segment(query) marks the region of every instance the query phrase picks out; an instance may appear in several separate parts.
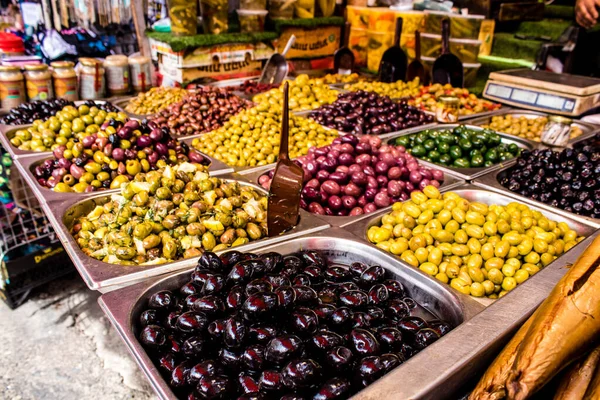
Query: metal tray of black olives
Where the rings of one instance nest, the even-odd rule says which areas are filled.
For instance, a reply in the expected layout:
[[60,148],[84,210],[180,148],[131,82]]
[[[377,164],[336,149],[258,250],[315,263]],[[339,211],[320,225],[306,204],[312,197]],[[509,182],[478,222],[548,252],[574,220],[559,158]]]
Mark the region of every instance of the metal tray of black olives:
[[474,184],[483,188],[512,197],[520,201],[535,205],[540,208],[548,210],[555,213],[564,215],[574,220],[582,221],[595,227],[600,228],[600,219],[588,217],[564,210],[522,195],[512,191],[500,184],[500,180],[509,174],[515,163],[511,163],[511,164],[503,168],[479,177],[472,182]]
[[[472,168],[460,168],[448,166],[444,166],[431,163],[439,169],[446,173],[447,172],[452,174],[465,180],[470,181],[478,177],[505,166],[510,160],[498,163],[488,167]],[[445,125],[438,125],[430,128],[422,127],[413,128],[402,132],[394,137],[388,137],[388,143],[392,144],[394,140],[400,137],[418,133],[425,130],[431,130],[435,131],[442,130],[452,130],[460,126],[463,126],[470,130],[479,131],[485,130],[481,127],[468,124],[447,124]],[[499,132],[496,133],[501,137],[501,142],[505,144],[515,144],[520,148],[524,150],[531,150],[536,149],[537,145],[517,137]]]
[[[41,203],[45,203],[62,202],[68,200],[80,200],[93,193],[56,192],[49,188],[40,185],[34,173],[35,168],[43,164],[47,160],[54,160],[54,157],[45,152],[34,156],[22,157],[15,159],[15,163],[18,168],[35,195]],[[219,176],[232,173],[234,169],[220,161],[204,155],[210,161],[209,172],[211,176]],[[119,192],[120,189],[107,189],[107,190],[92,192],[95,194],[101,193],[106,194]]]
[[[465,121],[466,124],[479,126],[488,125],[492,122],[492,118],[497,116],[504,117],[508,115],[517,120],[522,117],[529,119],[535,119],[541,117],[548,117],[552,115],[534,111],[511,109],[501,109],[487,115],[469,119]],[[583,133],[579,136],[569,140],[569,144],[574,142],[583,140],[589,137],[600,129],[600,127],[582,121],[574,120],[571,125],[579,128]],[[522,138],[512,134],[496,130],[497,132],[526,141],[534,145],[540,145],[540,142],[529,139]]]
[[[462,368],[469,368],[468,363],[461,363],[461,357],[466,357],[470,347],[476,347],[479,338],[490,342],[500,334],[493,329],[493,319],[478,318],[484,312],[484,307],[468,296],[451,291],[444,285],[425,276],[419,271],[401,264],[392,256],[376,250],[347,232],[338,228],[332,228],[313,235],[308,235],[261,249],[257,253],[276,252],[283,255],[293,254],[303,250],[314,250],[326,257],[329,265],[345,269],[355,262],[363,263],[368,266],[378,265],[386,269],[387,277],[402,282],[407,295],[418,305],[410,312],[427,320],[438,318],[448,323],[453,329],[409,359],[355,395],[355,399],[384,398],[388,399],[421,398],[436,398],[435,393],[446,394],[454,386],[459,386],[460,382],[451,382],[448,389],[436,387],[437,383],[452,377],[454,373]],[[157,291],[170,290],[177,293],[180,288],[189,281],[192,267],[165,278],[146,282],[102,295],[98,301],[161,400],[177,398],[158,366],[154,364],[139,340],[141,329],[140,316],[148,306],[148,298]],[[324,377],[316,382],[320,386],[326,381]],[[512,320],[516,319],[512,313],[505,313]],[[473,324],[476,318],[480,322]]]
[[[90,289],[104,291],[113,289],[119,286],[126,286],[148,278],[179,270],[194,265],[195,261],[193,258],[153,265],[148,264],[142,265],[126,266],[104,262],[91,257],[84,253],[71,233],[74,222],[78,217],[88,214],[98,206],[106,204],[115,193],[107,194],[101,192],[86,196],[84,199],[73,199],[62,202],[48,203],[42,205],[48,217],[63,245],[86,284]],[[296,227],[286,233],[279,236],[262,238],[237,247],[236,250],[247,251],[272,244],[287,240],[291,238],[319,231],[330,226],[323,221],[308,213],[301,210],[299,223]],[[266,191],[257,185],[237,180],[243,186],[248,186],[267,196]],[[231,181],[236,181],[233,176],[224,175],[219,178],[226,182]]]
[[[313,214],[317,217],[323,220],[333,227],[344,227],[354,222],[367,218],[373,214],[363,214],[355,216],[337,216],[321,215]],[[445,173],[443,182],[440,186],[440,190],[443,191],[449,190],[454,187],[463,184],[464,180],[456,177],[449,173]],[[259,179],[263,174],[267,174],[274,169],[272,168],[255,171],[246,175],[241,176],[241,179],[245,179],[252,183],[260,186]],[[436,168],[437,166],[428,163],[420,162],[420,163],[432,168]]]

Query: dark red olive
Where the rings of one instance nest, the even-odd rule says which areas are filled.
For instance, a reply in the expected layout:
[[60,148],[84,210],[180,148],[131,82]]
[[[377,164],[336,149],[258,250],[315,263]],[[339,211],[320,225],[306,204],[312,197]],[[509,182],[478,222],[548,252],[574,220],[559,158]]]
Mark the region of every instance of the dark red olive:
[[277,288],[283,286],[292,286],[291,282],[288,277],[278,274],[267,274],[264,278],[267,282],[271,284],[273,288]]
[[303,271],[303,273],[309,277],[309,280],[312,286],[319,283],[322,282],[324,278],[323,278],[321,269],[315,265],[313,265],[306,267]]
[[220,293],[225,286],[225,280],[223,276],[219,275],[211,275],[207,277],[202,288],[202,294],[207,295]]
[[331,316],[336,309],[335,305],[329,304],[320,304],[314,308],[314,310],[316,314],[320,321],[327,322],[330,320]]
[[[241,390],[245,395],[252,394],[259,395],[259,386],[257,381],[249,373],[243,372],[238,375],[238,385],[241,389]],[[248,396],[244,399],[250,399]]]
[[403,343],[399,352],[396,353],[397,355],[405,360],[406,360],[413,356],[417,351],[410,345],[406,343]]
[[289,256],[285,256],[283,260],[283,266],[281,269],[281,274],[288,277],[297,275],[305,266],[303,261],[298,257],[291,255]]
[[261,392],[276,392],[282,390],[283,386],[281,374],[275,370],[264,370],[261,375],[258,382],[259,388]]
[[165,319],[165,323],[164,323],[167,328],[175,330],[178,329],[177,326],[177,321],[179,317],[181,314],[177,312],[173,311],[174,312],[169,313]]
[[389,298],[389,292],[384,284],[376,284],[371,287],[368,293],[368,298],[369,304],[378,305],[387,302]]
[[158,358],[158,365],[161,370],[170,374],[172,373],[176,366],[176,361],[175,356],[171,353],[167,353],[162,356]]
[[352,274],[357,277],[360,277],[364,271],[365,272],[369,267],[369,266],[363,263],[359,262],[356,262],[351,264],[349,269]]
[[340,293],[352,290],[360,290],[360,288],[353,282],[344,282],[338,286],[338,290],[339,292]]
[[159,309],[165,310],[170,309],[174,307],[176,303],[176,298],[172,292],[167,290],[163,290],[155,293],[151,295],[148,301],[148,307],[154,309]]
[[408,306],[407,306],[405,302],[399,299],[394,299],[388,302],[388,306],[386,310],[386,314],[388,318],[392,319],[394,321],[399,321],[405,317],[410,315],[410,310]]
[[302,341],[298,336],[292,335],[283,335],[271,339],[266,346],[265,351],[265,359],[270,362],[281,365],[293,358],[298,357],[302,352],[304,348]]
[[290,326],[292,330],[301,336],[309,336],[313,334],[317,331],[319,321],[317,316],[315,312],[307,308],[303,307],[299,307],[294,310],[291,315],[290,320]]
[[380,307],[374,306],[369,306],[365,308],[365,313],[367,314],[367,318],[371,326],[376,326],[383,322],[384,320],[384,312]]
[[202,378],[206,378],[212,376],[224,374],[224,370],[220,364],[213,360],[209,359],[201,362],[195,365],[190,369],[188,379],[188,384],[195,385]]
[[369,331],[365,329],[359,328],[354,328],[350,333],[350,338],[352,347],[354,351],[358,354],[362,356],[368,356],[375,355],[379,354],[380,350],[380,345],[374,335]]
[[194,364],[191,360],[187,360],[176,366],[172,371],[171,376],[170,385],[174,387],[182,387],[186,385],[188,380],[189,374]]
[[182,349],[184,355],[189,358],[193,358],[198,357],[202,355],[206,348],[206,341],[200,336],[192,336],[183,342]]
[[210,270],[204,269],[197,269],[192,273],[191,277],[191,281],[195,284],[200,288],[203,288],[204,285],[209,276],[215,275]]
[[361,387],[365,387],[372,383],[380,377],[385,373],[383,364],[379,356],[369,356],[365,357],[358,362],[355,371],[354,382],[357,386]]
[[342,282],[350,279],[350,273],[348,269],[341,267],[337,266],[333,266],[326,269],[323,273],[323,277],[327,280],[334,282]]
[[313,400],[339,400],[348,398],[351,392],[351,385],[349,381],[343,378],[335,377],[325,382],[319,389],[317,393],[313,396]]
[[346,291],[340,294],[339,297],[340,303],[344,306],[354,309],[362,307],[366,305],[368,301],[368,297],[366,293],[360,290],[349,290],[351,291]]
[[322,269],[327,266],[327,260],[319,251],[311,250],[303,250],[300,254],[306,265],[314,265]]
[[273,338],[277,335],[278,331],[274,326],[262,325],[253,326],[248,329],[248,341],[261,344],[266,344]]
[[227,369],[231,371],[237,371],[240,369],[241,361],[241,355],[233,350],[225,348],[223,348],[218,351],[217,358],[218,356],[218,362],[222,365]]
[[383,282],[385,275],[385,269],[380,266],[371,266],[362,273],[360,277],[360,282],[366,286],[370,287],[377,283]]
[[220,255],[220,259],[225,269],[229,269],[239,262],[240,261],[241,261],[246,258],[245,257],[244,253],[235,250],[231,250]]
[[219,375],[199,379],[196,389],[200,397],[208,399],[230,399],[231,394],[235,392],[234,386],[230,380],[226,375]]
[[247,329],[243,321],[239,318],[232,317],[225,321],[225,330],[223,336],[224,343],[227,347],[232,348],[238,348],[244,344],[245,337],[247,332]]
[[386,374],[387,373],[402,363],[401,359],[395,354],[389,353],[385,353],[387,354],[383,354],[379,357],[382,363]]
[[197,286],[192,282],[189,282],[185,284],[179,289],[179,291],[182,295],[186,297],[193,294],[197,294],[201,291],[199,287]]
[[[267,400],[267,397],[261,393],[257,391],[257,392],[250,393],[246,393],[238,397],[237,396],[237,400]],[[241,386],[241,384],[238,378],[238,382]]]
[[225,311],[225,305],[223,301],[220,297],[213,295],[208,295],[200,298],[195,301],[191,310],[203,312],[207,315],[211,317],[217,316]]
[[343,372],[351,369],[354,361],[354,355],[350,349],[346,347],[342,346],[338,346],[328,351],[325,356],[325,363],[334,370],[337,371]]
[[403,286],[401,282],[397,280],[389,279],[383,282],[383,283],[386,287],[388,291],[390,299],[391,298],[403,298],[405,295],[405,291]]
[[270,283],[265,280],[261,279],[254,279],[246,285],[245,291],[247,296],[253,295],[253,294],[261,292],[269,292],[273,291],[273,287]]
[[158,348],[164,345],[167,339],[163,328],[157,325],[147,325],[142,331],[140,335],[140,340],[145,346],[153,348]]
[[326,352],[330,350],[335,347],[340,346],[344,343],[343,337],[336,333],[331,331],[319,331],[306,342],[311,348],[320,352]]
[[429,320],[428,323],[429,327],[433,329],[441,336],[442,336],[448,333],[452,329],[451,325],[445,322],[438,320]]
[[262,370],[265,363],[265,347],[259,344],[255,344],[250,346],[245,349],[241,356],[242,365],[251,370],[258,371]]
[[425,328],[420,330],[415,334],[414,341],[415,347],[419,350],[421,350],[428,346],[439,339],[440,335],[434,330],[430,328]]
[[383,351],[396,352],[400,350],[402,343],[402,334],[400,330],[394,327],[389,326],[380,328],[377,332],[377,336],[378,340],[382,347]]
[[212,338],[217,339],[217,340],[222,339],[224,331],[225,331],[226,321],[223,319],[219,319],[211,322],[208,327],[207,330],[209,334]]
[[352,310],[347,307],[340,307],[334,311],[331,315],[330,320],[330,324],[333,329],[339,332],[343,332],[350,328],[352,324],[352,317],[353,313]]
[[412,338],[420,330],[427,327],[426,321],[418,317],[408,316],[398,321],[397,326],[407,338]]
[[226,298],[226,305],[229,310],[236,310],[241,308],[245,301],[246,297],[244,288],[240,285],[236,285],[230,290]]
[[181,345],[178,337],[171,335],[167,335],[167,340],[164,347],[168,349],[168,351],[175,355],[178,355],[181,351]]
[[234,265],[230,271],[227,277],[227,282],[231,285],[245,284],[251,280],[253,276],[254,272],[253,264],[253,260],[243,260]]
[[205,268],[219,273],[224,271],[225,267],[222,262],[219,256],[212,252],[206,251],[201,255],[198,261],[197,268]]
[[182,332],[189,333],[199,333],[203,331],[207,328],[208,324],[208,320],[207,315],[201,312],[191,311],[181,314],[178,318],[176,324],[178,330]]
[[325,285],[318,291],[318,296],[320,304],[331,304],[333,305],[338,303],[339,297],[337,293],[337,287],[330,285]]
[[244,318],[250,321],[264,320],[273,316],[273,312],[278,308],[278,297],[276,293],[268,292],[260,292],[247,297],[242,307]]
[[309,286],[301,285],[296,285],[292,287],[296,293],[296,303],[304,305],[315,305],[318,300],[318,296],[316,291]]
[[290,389],[300,389],[309,387],[319,382],[322,375],[322,368],[316,361],[309,359],[301,359],[297,360],[294,360],[288,363],[283,369],[281,375],[282,384]]
[[417,304],[415,300],[409,297],[406,297],[402,299],[407,305],[409,308],[410,309],[415,309],[417,306]]
[[139,320],[142,327],[144,327],[150,325],[156,325],[160,324],[160,322],[163,316],[163,314],[157,310],[153,309],[149,309],[141,313]]
[[294,277],[292,281],[292,285],[297,286],[303,285],[304,286],[309,286],[311,285],[311,281],[309,276],[303,273],[300,273]]
[[283,309],[288,309],[294,306],[296,299],[296,291],[290,286],[281,286],[274,290],[278,300],[279,307]]
[[265,270],[268,272],[272,272],[277,270],[283,266],[283,257],[281,254],[274,252],[269,252],[261,255],[261,259],[265,266]]
[[352,328],[368,328],[371,326],[369,318],[367,314],[363,312],[355,311],[352,317]]

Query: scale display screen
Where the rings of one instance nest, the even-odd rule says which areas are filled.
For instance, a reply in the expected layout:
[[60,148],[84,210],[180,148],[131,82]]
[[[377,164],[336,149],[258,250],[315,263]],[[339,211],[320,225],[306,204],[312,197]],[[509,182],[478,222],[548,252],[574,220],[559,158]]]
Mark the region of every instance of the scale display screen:
[[485,94],[490,97],[497,98],[501,101],[505,101],[509,103],[526,106],[533,106],[551,111],[572,112],[575,106],[576,99],[564,96],[553,95],[545,93],[511,87],[496,83],[489,83],[486,89]]

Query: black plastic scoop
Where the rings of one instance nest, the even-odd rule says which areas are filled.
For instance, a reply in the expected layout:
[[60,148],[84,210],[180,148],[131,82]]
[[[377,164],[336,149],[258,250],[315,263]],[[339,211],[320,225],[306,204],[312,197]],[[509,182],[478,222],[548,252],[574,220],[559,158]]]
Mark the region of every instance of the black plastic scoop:
[[415,59],[408,65],[407,72],[407,81],[411,81],[416,78],[419,78],[419,82],[423,85],[427,85],[428,81],[425,69],[421,61],[421,54],[420,31],[416,29],[415,34]]
[[402,31],[403,21],[402,17],[398,17],[396,21],[395,40],[394,45],[385,51],[380,62],[379,69],[379,81],[387,83],[395,82],[399,80],[405,80],[406,76],[408,59],[405,53],[400,46],[400,40]]
[[450,52],[449,46],[450,28],[450,21],[447,17],[442,20],[442,53],[435,61],[432,68],[432,77],[433,83],[450,84],[454,87],[463,87],[464,77],[463,65],[459,58]]
[[354,53],[349,49],[348,45],[351,26],[349,22],[346,22],[344,26],[343,37],[342,43],[340,48],[334,52],[334,70],[337,74],[341,74],[346,75],[351,74],[354,67],[355,59]]
[[283,101],[282,124],[280,139],[280,148],[278,160],[270,187],[267,214],[267,221],[268,235],[272,237],[280,234],[292,228],[298,223],[299,215],[300,199],[303,180],[303,169],[299,166],[289,159],[288,149],[289,135],[289,108],[288,104],[289,90],[289,83],[285,82],[283,88]]

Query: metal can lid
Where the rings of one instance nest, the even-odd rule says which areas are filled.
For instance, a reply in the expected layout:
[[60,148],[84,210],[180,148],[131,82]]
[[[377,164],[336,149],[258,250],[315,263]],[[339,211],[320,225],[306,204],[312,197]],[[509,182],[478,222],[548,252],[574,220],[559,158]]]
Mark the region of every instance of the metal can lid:
[[20,72],[20,68],[19,66],[5,65],[0,65],[0,72]]
[[54,68],[70,68],[74,67],[74,63],[69,61],[55,61],[57,62],[52,62],[50,65]]
[[458,97],[452,96],[440,96],[438,99],[442,104],[450,106],[459,105],[460,103],[460,101]]
[[569,125],[573,122],[572,119],[571,119],[567,117],[555,115],[551,115],[553,116],[549,116],[548,119],[549,121],[562,124]]
[[24,67],[26,71],[44,71],[48,69],[48,66],[45,64],[34,64],[32,65],[25,65],[25,67]]
[[129,63],[132,64],[143,64],[150,63],[150,58],[148,57],[143,56],[139,55],[134,55],[136,56],[129,56]]
[[95,66],[101,63],[100,61],[94,58],[80,58],[79,61],[82,65],[87,66]]

